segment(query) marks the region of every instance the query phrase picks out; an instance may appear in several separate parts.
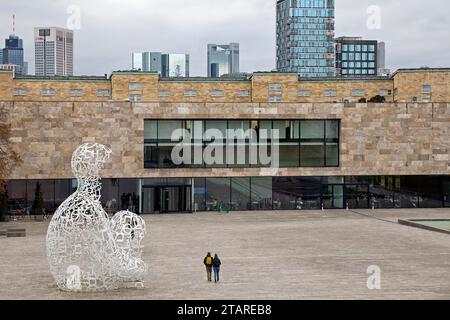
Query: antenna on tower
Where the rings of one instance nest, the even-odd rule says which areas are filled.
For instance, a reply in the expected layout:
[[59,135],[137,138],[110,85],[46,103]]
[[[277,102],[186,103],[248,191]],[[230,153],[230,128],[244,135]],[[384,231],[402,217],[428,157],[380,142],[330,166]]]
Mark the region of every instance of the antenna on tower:
[[15,29],[16,31],[15,24],[15,15],[14,13],[12,17],[13,19],[13,34],[15,34]]

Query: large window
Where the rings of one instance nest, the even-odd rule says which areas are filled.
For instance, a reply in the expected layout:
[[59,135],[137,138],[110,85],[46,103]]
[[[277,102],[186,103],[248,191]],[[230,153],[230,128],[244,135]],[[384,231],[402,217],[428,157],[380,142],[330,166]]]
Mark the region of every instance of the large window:
[[[339,167],[339,142],[340,124],[339,120],[146,120],[144,127],[144,168],[171,168],[184,167],[201,168],[207,167],[211,168],[274,167],[286,168],[295,167]],[[177,129],[182,129],[179,134],[173,136]],[[179,159],[173,159],[174,155]]]

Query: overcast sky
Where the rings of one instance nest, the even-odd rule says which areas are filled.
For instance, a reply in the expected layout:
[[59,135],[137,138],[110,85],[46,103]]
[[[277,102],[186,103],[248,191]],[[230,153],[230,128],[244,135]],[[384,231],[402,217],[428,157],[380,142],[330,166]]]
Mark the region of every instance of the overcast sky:
[[[191,76],[206,76],[206,43],[220,43],[239,42],[241,47],[240,55],[241,72],[275,69],[275,0],[32,0],[0,0],[0,38],[6,38],[12,31],[12,13],[16,14],[16,34],[24,38],[25,56],[30,65],[30,72],[34,72],[34,57],[33,28],[37,26],[57,26],[66,27],[69,16],[66,9],[74,4],[81,9],[81,29],[75,31],[75,73],[92,75],[109,73],[113,70],[131,69],[131,51],[156,51],[176,53],[189,53],[191,57]],[[387,0],[336,0],[336,36],[351,35],[386,41],[387,48],[387,67],[392,69],[423,66],[436,67],[450,66],[450,2],[446,0]],[[367,28],[367,10],[370,5],[377,5],[381,10],[381,22],[379,30]]]

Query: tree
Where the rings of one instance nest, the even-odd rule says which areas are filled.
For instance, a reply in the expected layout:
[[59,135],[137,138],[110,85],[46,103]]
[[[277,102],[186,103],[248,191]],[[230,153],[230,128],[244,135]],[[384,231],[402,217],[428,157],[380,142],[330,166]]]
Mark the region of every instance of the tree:
[[9,117],[9,113],[5,106],[0,106],[0,201],[0,220],[3,220],[3,216],[7,213],[8,209],[7,205],[8,199],[6,191],[6,185],[11,172],[21,161],[19,155],[14,151],[13,146],[10,140],[11,134],[11,126]]
[[358,102],[359,103],[366,103],[367,101],[367,99],[365,98],[360,98]]
[[377,95],[373,97],[368,100],[369,103],[385,103],[386,101],[385,97],[384,97],[380,95]]
[[35,198],[33,204],[33,211],[36,216],[36,214],[40,215],[43,214],[44,204],[43,194],[41,188],[41,184],[38,182],[37,182],[35,190]]

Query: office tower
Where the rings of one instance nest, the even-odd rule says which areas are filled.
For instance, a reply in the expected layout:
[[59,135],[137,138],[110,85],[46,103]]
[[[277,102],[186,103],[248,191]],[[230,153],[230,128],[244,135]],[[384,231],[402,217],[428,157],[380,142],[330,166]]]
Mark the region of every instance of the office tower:
[[132,53],[132,69],[135,70],[158,72],[160,75],[162,72],[162,54],[159,52],[144,52],[140,53]]
[[336,62],[336,76],[353,77],[376,76],[378,75],[378,42],[375,40],[365,40],[360,37],[338,37],[335,42]]
[[386,68],[386,63],[385,42],[378,42],[377,63],[377,67],[378,71],[377,72],[379,76],[389,76],[390,74],[390,70]]
[[163,54],[159,52],[144,52],[140,53],[132,53],[132,69],[147,72],[156,72],[162,76],[160,77],[189,77],[190,71],[190,58],[189,54]]
[[5,41],[5,48],[2,50],[0,50],[2,52],[1,56],[0,63],[7,65],[15,65],[15,73],[20,74],[26,74],[27,67],[25,66],[24,57],[23,40],[15,35],[10,35]]
[[335,28],[334,21],[335,14],[334,7],[334,0],[277,0],[277,25],[276,29],[277,39],[277,70],[280,72],[294,72],[305,78],[314,77],[327,77],[334,76],[334,32]]
[[224,45],[208,44],[207,55],[207,61],[208,69],[207,71],[208,77],[221,77],[222,75],[233,74],[239,74],[239,43],[229,43],[231,44]]
[[73,76],[73,47],[74,35],[72,30],[53,27],[45,27],[43,28],[35,28],[34,32],[35,38],[35,74],[38,76]]

